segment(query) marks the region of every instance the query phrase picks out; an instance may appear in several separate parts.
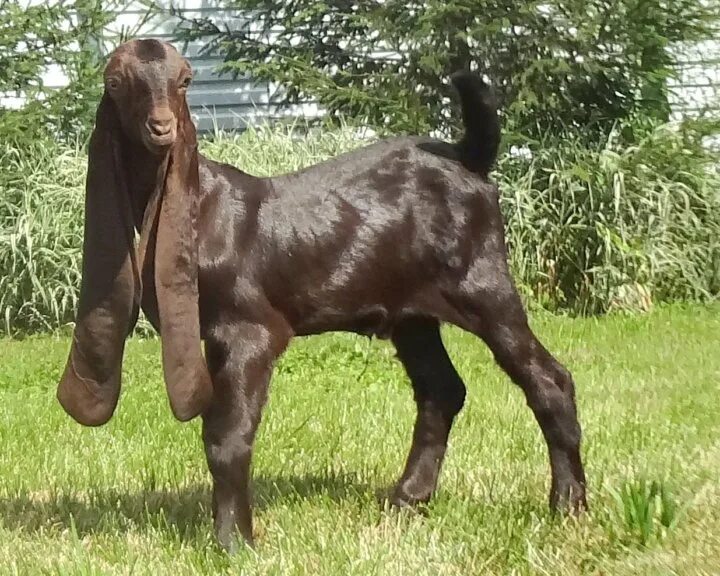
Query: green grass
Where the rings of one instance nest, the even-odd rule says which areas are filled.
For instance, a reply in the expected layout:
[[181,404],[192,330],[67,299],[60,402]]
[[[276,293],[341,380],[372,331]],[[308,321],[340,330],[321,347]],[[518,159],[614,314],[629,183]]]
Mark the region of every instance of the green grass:
[[0,343],[0,574],[132,574],[136,575],[275,574],[349,575],[522,574],[688,575],[717,574],[720,551],[720,306],[659,309],[648,315],[581,319],[535,316],[532,324],[545,343],[573,370],[577,383],[592,513],[579,521],[553,518],[546,510],[548,466],[540,433],[520,393],[494,365],[482,342],[453,328],[444,330],[448,348],[469,388],[468,402],[455,427],[439,490],[426,518],[384,511],[376,499],[398,476],[408,449],[414,412],[409,386],[389,344],[341,334],[296,340],[278,365],[258,441],[254,463],[257,549],[229,558],[214,546],[209,509],[209,478],[201,447],[198,422],[183,426],[170,417],[161,377],[158,341],[133,339],[128,345],[123,397],[114,421],[100,429],[83,429],[68,418],[54,401],[54,387],[64,363],[69,341],[46,337]]

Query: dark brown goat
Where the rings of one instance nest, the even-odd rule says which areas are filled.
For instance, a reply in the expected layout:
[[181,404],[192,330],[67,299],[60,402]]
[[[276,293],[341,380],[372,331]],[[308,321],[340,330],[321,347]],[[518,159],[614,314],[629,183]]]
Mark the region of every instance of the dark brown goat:
[[[263,179],[199,156],[184,94],[190,78],[189,64],[171,47],[151,39],[126,43],[112,55],[105,71],[105,89],[90,147],[81,299],[70,357],[57,394],[61,403],[78,422],[97,426],[110,419],[118,400],[124,343],[141,307],[161,334],[164,372],[173,412],[181,421],[202,414],[206,456],[214,481],[213,508],[217,536],[222,546],[233,548],[236,532],[252,543],[250,468],[252,448],[274,363],[293,336],[341,330],[391,339],[412,383],[418,412],[409,458],[391,499],[398,507],[429,501],[435,489],[453,420],[463,405],[466,390],[441,341],[439,323],[450,322],[481,337],[490,348],[499,364],[523,391],[547,441],[552,474],[550,504],[577,510],[585,507],[585,480],[580,454],[580,433],[571,376],[534,337],[509,273],[497,188],[487,180],[499,142],[499,125],[491,93],[479,77],[464,73],[453,78],[461,100],[466,135],[458,145],[421,137],[405,137],[382,141],[296,173]],[[141,232],[138,250],[134,245],[134,231]]]

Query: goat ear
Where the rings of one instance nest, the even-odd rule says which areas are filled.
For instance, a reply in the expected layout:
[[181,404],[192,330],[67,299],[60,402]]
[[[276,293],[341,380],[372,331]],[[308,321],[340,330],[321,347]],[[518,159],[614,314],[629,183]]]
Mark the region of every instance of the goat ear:
[[106,423],[114,412],[120,392],[122,358],[126,338],[137,318],[139,292],[140,288],[134,249],[134,236],[132,214],[124,178],[119,138],[120,128],[113,102],[105,95],[102,99],[97,112],[95,128],[90,141],[88,170],[86,182],[85,215],[81,289],[75,328],[68,361],[57,391],[58,400],[68,414],[81,424],[95,426]]
[[162,347],[163,368],[171,408],[176,418],[182,421],[189,420],[205,411],[212,397],[212,384],[202,352],[201,343],[198,289],[198,237],[196,225],[199,189],[198,156],[195,130],[185,104],[183,118],[179,118],[178,138],[170,156],[164,190],[160,202],[155,245],[155,283]]

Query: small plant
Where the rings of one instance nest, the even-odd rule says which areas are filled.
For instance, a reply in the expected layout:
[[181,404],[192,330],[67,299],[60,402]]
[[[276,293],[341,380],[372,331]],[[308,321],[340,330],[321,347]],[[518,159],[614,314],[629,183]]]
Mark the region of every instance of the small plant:
[[680,509],[667,485],[663,482],[652,480],[640,479],[625,484],[617,496],[619,506],[621,510],[624,526],[630,539],[642,546],[647,546],[653,541],[661,541],[678,523]]

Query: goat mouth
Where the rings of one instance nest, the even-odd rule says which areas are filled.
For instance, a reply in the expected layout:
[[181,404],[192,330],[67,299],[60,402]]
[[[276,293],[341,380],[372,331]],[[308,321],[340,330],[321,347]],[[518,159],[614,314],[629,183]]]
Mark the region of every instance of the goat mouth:
[[176,141],[176,135],[174,131],[165,135],[156,135],[148,133],[143,133],[143,140],[146,147],[156,153],[165,151]]

